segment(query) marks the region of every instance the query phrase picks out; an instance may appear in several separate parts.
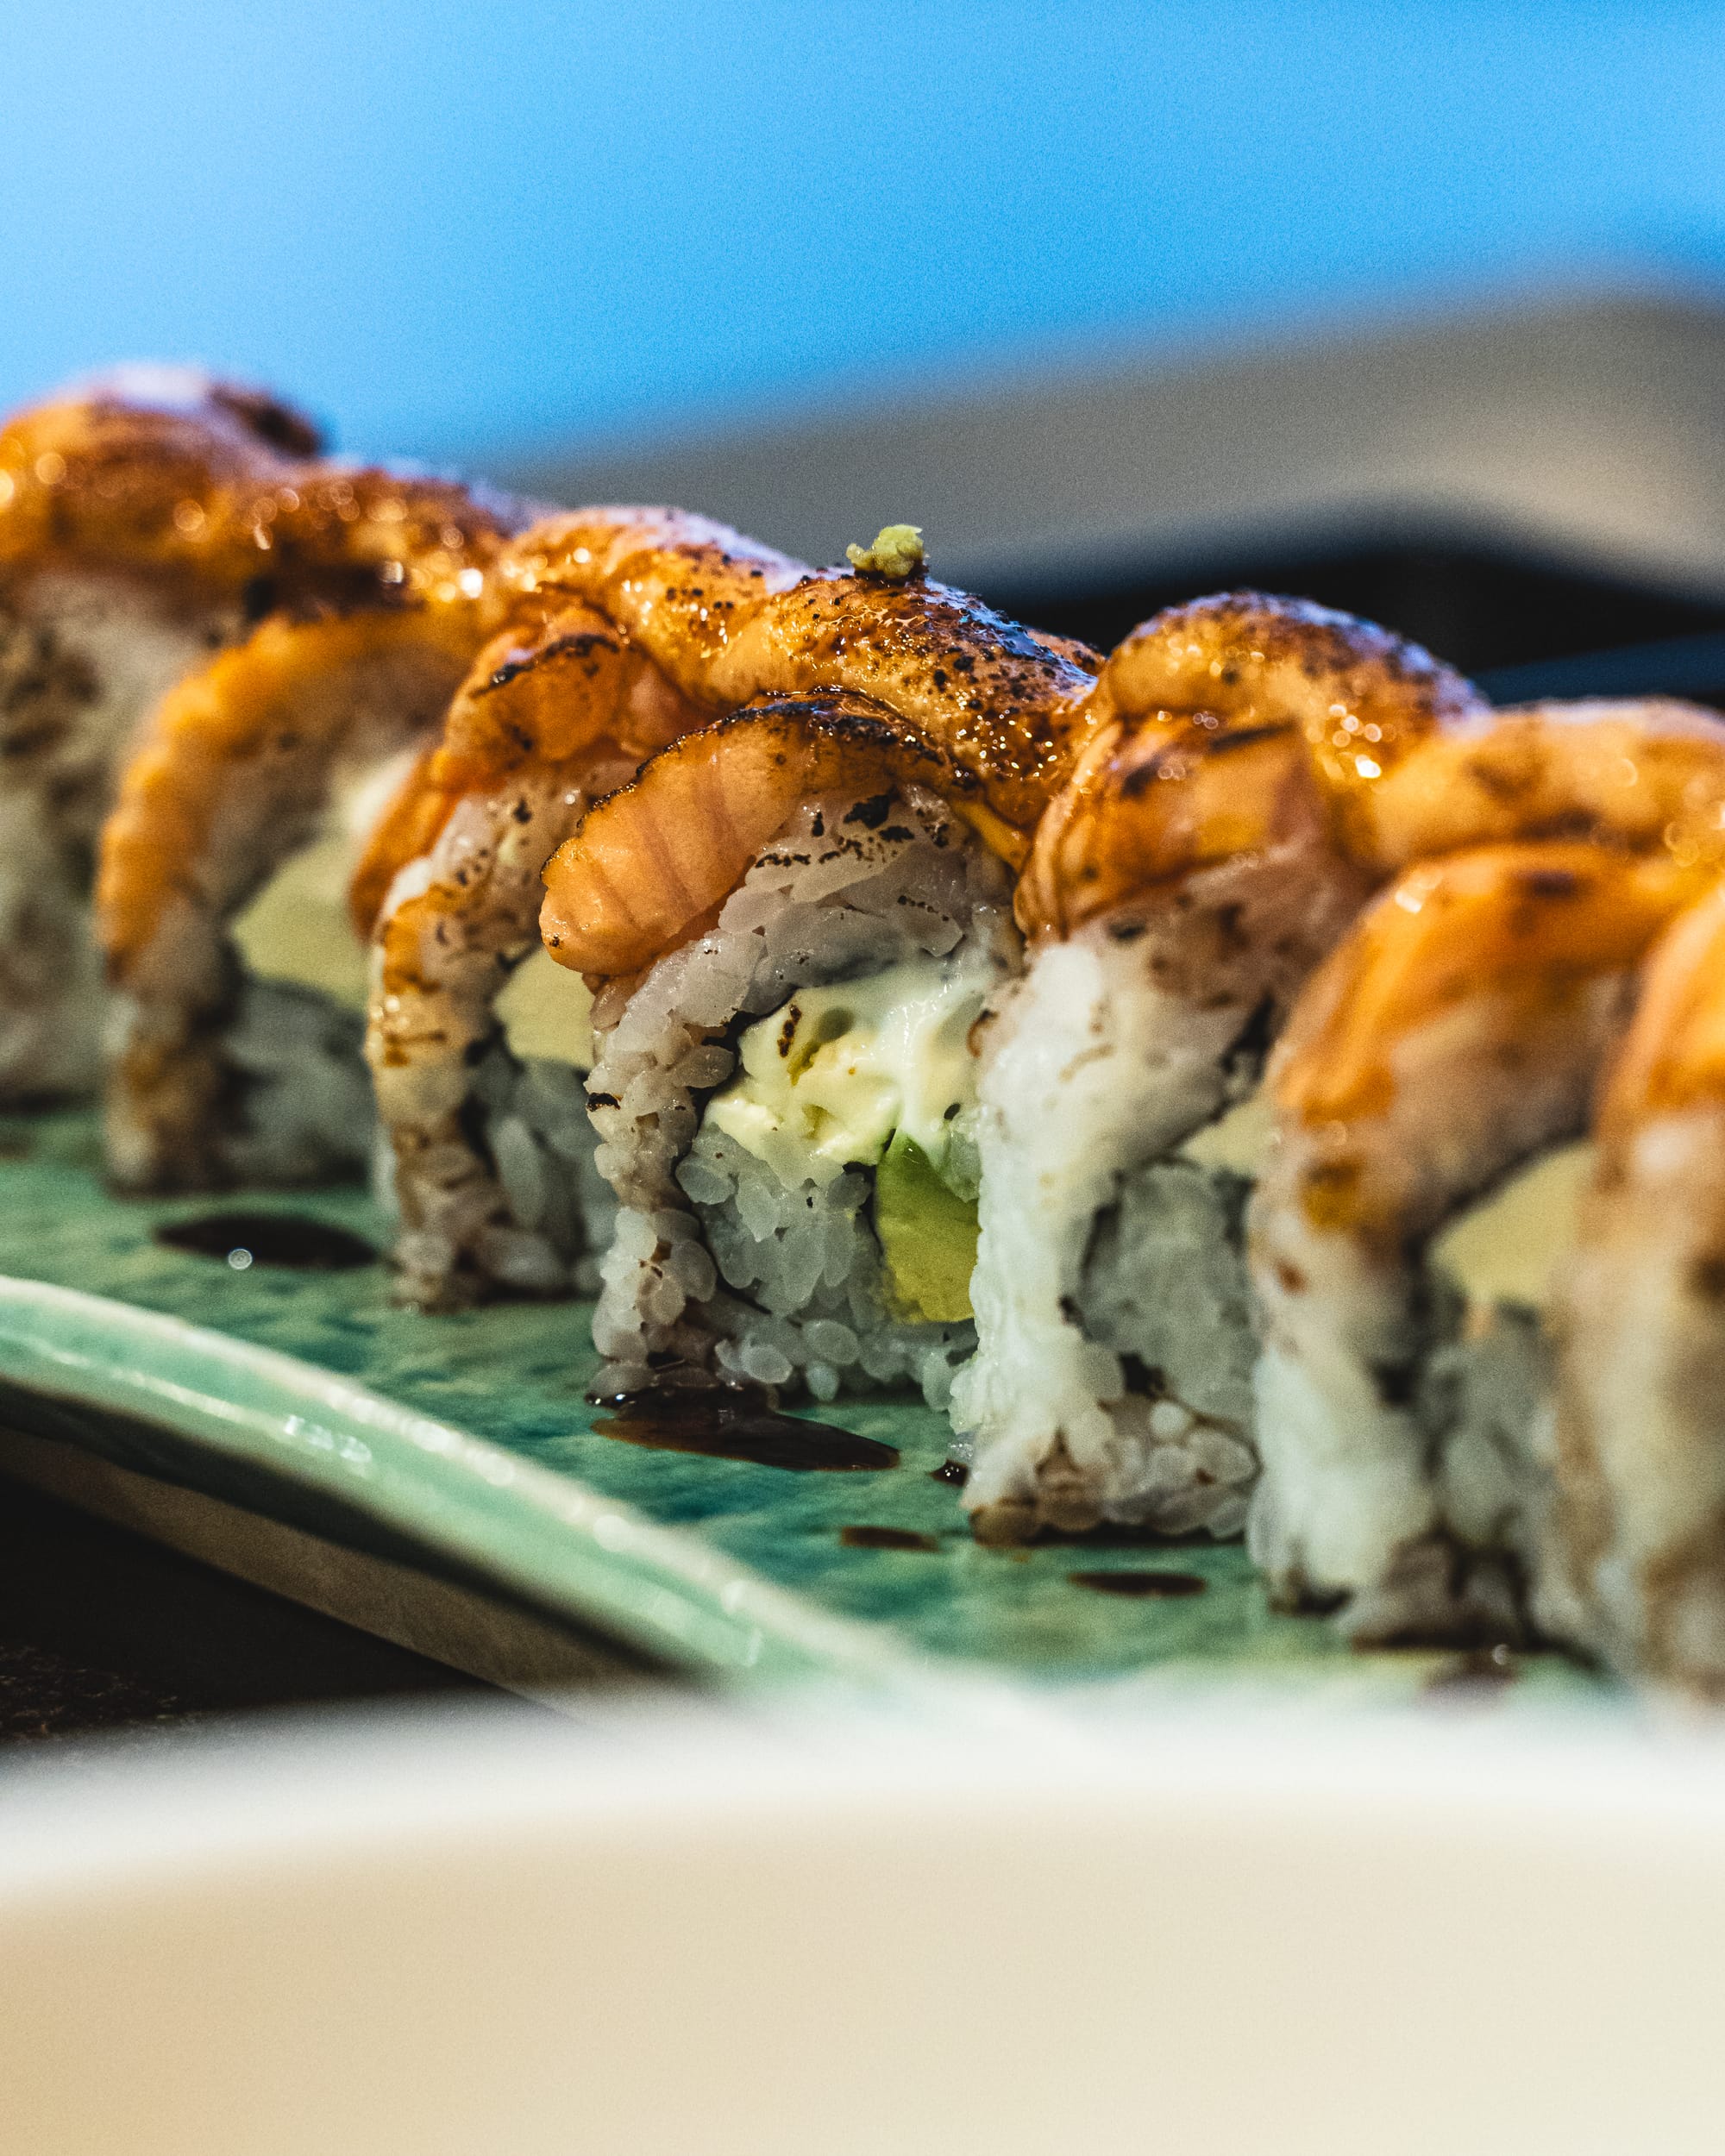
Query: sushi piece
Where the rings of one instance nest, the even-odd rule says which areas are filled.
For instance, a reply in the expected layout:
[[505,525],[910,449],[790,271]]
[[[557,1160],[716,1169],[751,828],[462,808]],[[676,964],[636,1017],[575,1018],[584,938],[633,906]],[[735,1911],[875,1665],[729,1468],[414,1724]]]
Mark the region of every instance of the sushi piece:
[[329,584],[310,563],[279,567],[254,542],[247,510],[290,482],[319,446],[312,423],[273,398],[183,369],[134,367],[66,391],[0,426],[0,1102],[94,1093],[100,1080],[101,969],[90,928],[91,863],[117,769],[145,717],[166,690],[276,605]]
[[[1675,705],[1559,706],[1502,715],[1464,742],[1440,742],[1408,761],[1379,819],[1379,837],[1414,855],[1302,993],[1270,1067],[1276,1131],[1251,1206],[1250,1263],[1264,1333],[1256,1384],[1263,1476],[1252,1503],[1248,1543],[1279,1604],[1344,1607],[1346,1629],[1368,1641],[1509,1639],[1530,1633],[1589,1642],[1552,1542],[1570,1464],[1552,1446],[1554,1361],[1565,1338],[1579,1370],[1603,1352],[1542,1314],[1569,1262],[1562,1248],[1578,1177],[1556,1150],[1587,1136],[1597,1076],[1623,1034],[1648,949],[1716,878],[1725,777],[1725,724],[1712,714]],[[1518,1212],[1536,1264],[1505,1265],[1501,1227]],[[1615,1332],[1619,1376],[1646,1367],[1618,1321]],[[1534,1197],[1549,1201],[1528,1237]]]
[[[1546,1537],[1539,1615],[1547,1632],[1586,1647],[1621,1672],[1716,1699],[1725,1695],[1725,884],[1718,883],[1665,932],[1645,964],[1637,1012],[1601,1088],[1595,1166],[1579,1205],[1576,1246],[1553,1301],[1558,1369],[1554,1437],[1555,1493]],[[1717,831],[1707,857],[1719,874]]]
[[591,1058],[587,992],[578,976],[555,964],[538,941],[543,868],[594,799],[629,780],[646,757],[724,706],[711,681],[715,661],[772,599],[809,573],[800,565],[706,520],[665,510],[580,511],[531,530],[500,557],[495,580],[508,621],[480,654],[454,702],[439,742],[378,830],[354,881],[355,922],[375,924],[367,1048],[401,1219],[395,1260],[405,1300],[443,1307],[501,1289],[547,1294],[598,1285],[592,1250],[610,1240],[611,1191],[597,1175],[583,1081]]
[[982,1037],[977,1146],[982,1232],[972,1292],[980,1344],[953,1391],[953,1420],[972,1449],[964,1501],[979,1537],[1001,1542],[1117,1521],[1222,1536],[1239,1532],[1256,1472],[1251,1380],[1255,1349],[1243,1251],[1243,1218],[1263,1116],[1254,1096],[1267,1050],[1291,1000],[1382,875],[1375,799],[1421,746],[1484,708],[1471,686],[1420,650],[1370,624],[1296,601],[1234,592],[1170,611],[1133,633],[1107,662],[1095,693],[1095,732],[1040,819],[1016,899],[1029,965]]
[[916,1383],[938,1406],[973,1341],[969,1301],[976,1182],[974,1030],[1021,961],[1011,892],[1038,816],[1089,722],[1093,655],[1018,628],[877,543],[856,574],[825,571],[768,602],[707,665],[704,693],[732,711],[657,754],[633,782],[595,807],[547,868],[543,933],[551,955],[594,984],[592,1114],[618,1210],[593,1326],[607,1395],[753,1384],[831,1399],[844,1387]]
[[[374,1121],[362,1056],[364,962],[341,909],[343,862],[404,771],[398,761],[430,739],[495,618],[489,571],[505,539],[525,512],[448,483],[310,461],[281,467],[213,503],[205,517],[250,555],[261,617],[248,635],[168,689],[131,747],[99,838],[96,924],[113,996],[108,1020],[105,1126],[110,1176],[128,1190],[191,1189],[248,1181],[294,1182],[353,1171],[367,1159]],[[298,897],[271,893],[278,870],[298,875]]]

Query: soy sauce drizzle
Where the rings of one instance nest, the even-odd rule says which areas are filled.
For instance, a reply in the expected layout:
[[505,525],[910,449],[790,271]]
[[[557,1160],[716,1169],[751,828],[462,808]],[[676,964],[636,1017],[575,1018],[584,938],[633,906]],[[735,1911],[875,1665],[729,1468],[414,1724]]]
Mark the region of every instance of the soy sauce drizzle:
[[850,1548],[926,1552],[938,1552],[940,1545],[938,1537],[929,1533],[884,1526],[859,1525],[846,1526],[840,1531],[839,1540],[842,1545]]
[[969,1470],[963,1463],[949,1460],[931,1472],[930,1479],[957,1488],[963,1488],[969,1481]]
[[1422,1689],[1429,1695],[1489,1695],[1516,1682],[1520,1670],[1510,1648],[1502,1644],[1489,1648],[1477,1648],[1448,1657],[1427,1679]]
[[1171,1570],[1139,1569],[1082,1570],[1068,1574],[1070,1584],[1104,1595],[1138,1599],[1184,1599],[1207,1592],[1207,1582],[1197,1575]]
[[897,1467],[899,1454],[891,1445],[824,1423],[801,1420],[779,1413],[759,1395],[730,1389],[690,1390],[662,1388],[601,1402],[611,1410],[594,1425],[597,1434],[648,1447],[678,1451],[797,1471],[876,1471]]
[[155,1229],[154,1240],[166,1247],[224,1260],[236,1272],[247,1271],[254,1264],[320,1270],[348,1269],[373,1264],[378,1254],[369,1243],[346,1230],[300,1216],[236,1211],[211,1213],[164,1225]]

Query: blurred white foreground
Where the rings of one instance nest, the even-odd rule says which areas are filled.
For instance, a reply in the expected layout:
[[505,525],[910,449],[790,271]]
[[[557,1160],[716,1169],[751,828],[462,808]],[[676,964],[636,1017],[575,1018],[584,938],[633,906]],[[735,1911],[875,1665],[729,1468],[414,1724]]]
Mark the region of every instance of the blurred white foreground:
[[1725,1952],[1725,1745],[1596,1719],[1515,1727],[1489,1713],[1369,1717],[1230,1702],[1167,1703],[1120,1727],[1045,1721],[1037,1711],[962,1697],[907,1718],[824,1708],[743,1723],[687,1702],[633,1706],[572,1728],[513,1709],[258,1726],[160,1750],[45,1755],[0,1777],[0,2147],[41,2156],[529,2156],[579,2149],[651,2156],[856,2156],[1154,2150],[1336,2156],[1450,2151],[1717,2150],[1725,2099],[1716,2000]]

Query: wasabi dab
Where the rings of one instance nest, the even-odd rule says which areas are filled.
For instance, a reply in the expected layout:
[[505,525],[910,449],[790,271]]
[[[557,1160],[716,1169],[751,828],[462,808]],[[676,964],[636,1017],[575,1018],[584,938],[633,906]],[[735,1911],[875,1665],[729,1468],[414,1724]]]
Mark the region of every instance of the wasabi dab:
[[867,549],[853,543],[846,547],[846,557],[857,572],[881,576],[900,582],[925,568],[926,559],[920,527],[900,523],[884,526]]

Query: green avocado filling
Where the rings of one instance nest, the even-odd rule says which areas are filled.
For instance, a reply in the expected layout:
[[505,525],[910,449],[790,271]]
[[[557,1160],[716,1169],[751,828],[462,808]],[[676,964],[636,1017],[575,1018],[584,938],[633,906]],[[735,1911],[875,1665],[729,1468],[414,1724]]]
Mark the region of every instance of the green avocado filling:
[[957,1195],[944,1181],[922,1148],[902,1131],[896,1133],[877,1167],[875,1195],[875,1224],[888,1288],[901,1316],[908,1319],[946,1323],[970,1318],[969,1283],[975,1262],[978,1237],[977,1207],[975,1201]]
[[977,1244],[975,1062],[968,1042],[993,976],[987,961],[969,952],[957,959],[920,956],[856,980],[800,989],[786,1006],[749,1027],[740,1038],[737,1074],[708,1101],[705,1121],[769,1164],[789,1188],[807,1178],[825,1186],[850,1168],[875,1169],[874,1222],[889,1302],[905,1320],[950,1323],[972,1315],[968,1288]]

